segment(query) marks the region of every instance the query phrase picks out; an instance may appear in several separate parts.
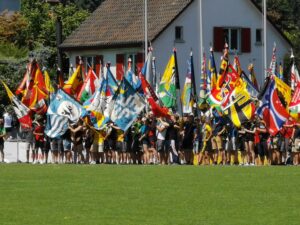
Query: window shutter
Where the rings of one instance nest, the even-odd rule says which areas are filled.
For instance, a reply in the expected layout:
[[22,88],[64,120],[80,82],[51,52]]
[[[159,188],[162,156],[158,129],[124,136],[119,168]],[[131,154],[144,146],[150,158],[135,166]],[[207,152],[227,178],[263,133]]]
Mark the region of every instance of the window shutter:
[[250,53],[251,51],[251,29],[249,28],[243,28],[242,31],[241,37],[242,35],[241,41],[242,45],[241,47],[241,51],[244,53]]
[[124,54],[117,54],[116,57],[116,78],[117,80],[121,80],[123,78],[124,72]]
[[214,51],[217,52],[222,52],[224,47],[225,42],[224,39],[224,35],[223,28],[221,27],[214,27]]
[[100,77],[101,67],[102,64],[103,66],[103,55],[96,55],[95,60],[95,71],[97,76]]
[[136,75],[138,75],[142,69],[144,61],[144,54],[142,53],[137,53],[135,56],[136,60],[135,58],[136,66],[136,72],[135,70]]

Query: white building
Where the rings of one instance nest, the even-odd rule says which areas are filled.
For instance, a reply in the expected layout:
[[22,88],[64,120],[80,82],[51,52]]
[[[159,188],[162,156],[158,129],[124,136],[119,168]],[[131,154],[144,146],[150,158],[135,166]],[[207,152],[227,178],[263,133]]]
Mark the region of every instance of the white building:
[[[214,47],[216,63],[218,69],[225,40],[228,40],[230,50],[230,59],[233,60],[235,49],[240,59],[242,67],[246,72],[249,63],[254,62],[258,81],[262,84],[264,79],[263,46],[263,15],[258,6],[251,0],[202,0],[202,12],[199,8],[200,0],[148,0],[148,39],[153,46],[158,72],[162,74],[174,47],[177,49],[178,64],[181,84],[183,85],[186,73],[190,50],[193,49],[196,81],[198,88],[199,86],[201,51],[204,50],[208,59],[210,46]],[[87,62],[97,68],[100,60],[105,62],[110,61],[112,70],[119,79],[121,77],[128,57],[132,57],[136,67],[140,69],[144,60],[144,0],[106,0],[100,6],[84,23],[64,41],[61,47],[69,56],[71,64],[75,65],[79,55]],[[282,61],[285,55],[290,53],[291,45],[281,31],[268,20],[267,25],[267,62],[271,60],[273,44],[277,44],[277,61]],[[200,18],[201,12],[203,28],[202,36],[203,48],[200,43]]]

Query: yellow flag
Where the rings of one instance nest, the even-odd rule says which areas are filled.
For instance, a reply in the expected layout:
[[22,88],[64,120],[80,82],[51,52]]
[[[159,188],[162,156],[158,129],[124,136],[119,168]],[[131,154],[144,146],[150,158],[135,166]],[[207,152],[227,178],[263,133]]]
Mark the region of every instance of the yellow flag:
[[291,89],[285,82],[278,78],[279,77],[274,76],[275,80],[275,84],[278,91],[279,92],[282,94],[283,98],[286,103],[286,107],[288,107],[291,101]]
[[78,93],[83,82],[82,79],[80,72],[80,64],[75,71],[69,79],[65,84],[63,87],[63,90],[67,93],[71,95],[74,95]]
[[165,89],[168,90],[170,89],[170,84],[172,83],[174,82],[172,82],[174,78],[175,64],[175,58],[173,53],[172,56],[171,56],[169,61],[166,67],[163,75],[161,80],[161,84],[164,83],[165,85]]
[[54,89],[50,81],[50,79],[49,75],[47,71],[44,72],[45,79],[45,83],[47,90],[49,93],[53,93],[54,91]]

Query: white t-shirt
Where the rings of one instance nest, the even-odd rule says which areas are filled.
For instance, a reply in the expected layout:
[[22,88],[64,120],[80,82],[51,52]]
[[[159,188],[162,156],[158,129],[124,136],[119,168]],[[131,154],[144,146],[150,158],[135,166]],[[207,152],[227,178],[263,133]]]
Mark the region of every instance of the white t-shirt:
[[7,128],[11,128],[12,126],[12,116],[8,113],[4,113],[3,118],[4,116],[4,127]]
[[[167,129],[165,129],[161,132],[160,133],[157,129],[157,139],[160,140],[165,140],[166,133]],[[159,121],[158,127],[163,128],[165,128],[165,126],[161,123]]]

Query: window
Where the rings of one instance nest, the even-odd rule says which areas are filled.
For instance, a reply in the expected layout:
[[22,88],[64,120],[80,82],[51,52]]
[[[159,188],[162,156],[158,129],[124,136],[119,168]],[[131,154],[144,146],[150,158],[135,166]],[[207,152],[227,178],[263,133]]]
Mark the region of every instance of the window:
[[224,35],[224,41],[228,43],[229,47],[229,51],[233,52],[234,51],[240,52],[241,34],[240,29],[236,28],[225,28],[223,29]]
[[181,26],[176,26],[175,29],[175,41],[179,42],[183,42],[183,27]]
[[256,29],[256,44],[262,44],[262,29]]
[[80,56],[82,57],[77,56],[76,59],[76,68],[79,65],[80,61],[81,58],[85,72],[86,74],[91,66],[92,68],[99,77],[100,73],[100,69],[101,65],[100,65],[101,63],[103,67],[103,56],[101,55],[98,55],[94,56]]
[[229,50],[230,52],[249,53],[251,52],[251,29],[249,28],[242,28],[218,27],[214,27],[214,51],[218,52],[222,52],[223,51],[225,42],[227,42],[229,46]]

